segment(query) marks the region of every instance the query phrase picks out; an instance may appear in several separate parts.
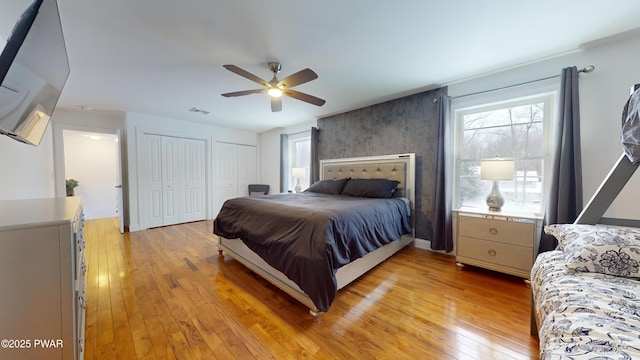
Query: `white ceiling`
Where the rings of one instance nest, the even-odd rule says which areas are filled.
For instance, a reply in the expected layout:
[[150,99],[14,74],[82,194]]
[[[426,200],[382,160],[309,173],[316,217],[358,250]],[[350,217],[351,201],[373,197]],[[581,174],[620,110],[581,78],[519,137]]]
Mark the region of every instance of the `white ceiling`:
[[[582,44],[637,28],[640,15],[640,0],[585,1],[581,0],[401,0],[392,2],[372,0],[226,0],[58,0],[71,70],[58,106],[78,109],[87,105],[94,109],[131,111],[228,127],[261,131],[347,111],[512,66],[575,50]],[[223,64],[234,64],[268,81],[272,75],[267,66],[268,61],[282,62],[281,79],[308,66],[318,74],[320,78],[293,89],[325,99],[327,103],[320,108],[285,96],[281,113],[271,113],[267,93],[232,98],[221,97],[221,93],[260,88],[257,84],[224,69]],[[188,112],[193,107],[211,111],[209,115]]]

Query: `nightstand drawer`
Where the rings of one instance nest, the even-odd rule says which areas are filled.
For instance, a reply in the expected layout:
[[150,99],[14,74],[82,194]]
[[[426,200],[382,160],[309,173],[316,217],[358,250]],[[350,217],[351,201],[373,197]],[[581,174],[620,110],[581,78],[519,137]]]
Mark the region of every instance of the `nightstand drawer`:
[[534,236],[535,227],[533,223],[498,220],[476,217],[460,216],[458,227],[458,236],[463,236],[500,242],[502,243],[532,247],[532,239]]
[[503,243],[459,236],[457,246],[458,244],[457,254],[458,260],[464,263],[466,258],[522,270],[529,272],[533,264],[533,247],[529,247],[513,245]]

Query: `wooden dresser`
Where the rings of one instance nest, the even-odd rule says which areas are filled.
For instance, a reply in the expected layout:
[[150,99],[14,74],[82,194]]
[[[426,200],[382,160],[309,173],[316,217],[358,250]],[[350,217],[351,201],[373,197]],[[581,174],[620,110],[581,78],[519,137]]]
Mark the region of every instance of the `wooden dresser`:
[[537,245],[542,224],[542,218],[531,214],[508,212],[497,212],[468,209],[459,209],[454,212],[456,247],[456,260],[459,265],[467,264],[522,277],[528,279],[530,275],[530,271],[537,252]]
[[84,345],[86,268],[84,253],[83,219],[81,202],[78,197],[0,201],[0,287],[2,291],[0,298],[0,359],[83,359]]

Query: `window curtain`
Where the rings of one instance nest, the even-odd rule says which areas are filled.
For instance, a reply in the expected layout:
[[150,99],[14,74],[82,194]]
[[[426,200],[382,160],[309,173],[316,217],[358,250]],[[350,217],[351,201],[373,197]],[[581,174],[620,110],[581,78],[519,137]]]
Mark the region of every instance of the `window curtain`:
[[281,134],[280,137],[280,193],[285,193],[288,189],[288,180],[289,176],[288,171],[288,160],[289,156],[288,147],[288,134]]
[[314,183],[320,179],[319,169],[318,142],[319,138],[319,129],[313,126],[311,129],[310,154],[311,157],[310,162],[310,185]]
[[[557,223],[573,223],[582,210],[583,198],[580,135],[579,122],[580,124],[578,82],[578,71],[576,67],[562,69],[559,102],[559,113],[554,133],[551,174],[550,190],[543,222],[544,226]],[[558,245],[556,239],[542,232],[539,247],[539,253],[552,250]]]
[[434,250],[444,250],[449,252],[453,250],[452,221],[452,214],[450,192],[447,185],[451,182],[447,181],[451,171],[449,163],[446,158],[446,151],[448,144],[447,138],[449,130],[447,129],[449,104],[449,98],[445,95],[441,95],[436,98],[438,117],[438,143],[437,147],[435,197],[433,212],[433,237],[431,240],[431,248]]

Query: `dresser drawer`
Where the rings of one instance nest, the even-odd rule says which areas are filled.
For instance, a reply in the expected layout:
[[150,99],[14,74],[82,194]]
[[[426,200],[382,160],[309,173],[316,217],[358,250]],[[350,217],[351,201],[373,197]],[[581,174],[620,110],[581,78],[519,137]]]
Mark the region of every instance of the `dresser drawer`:
[[534,236],[535,227],[533,223],[518,222],[465,216],[459,216],[458,236],[470,237],[511,244],[532,247],[532,240]]
[[533,248],[502,243],[461,236],[458,239],[458,244],[457,257],[464,262],[464,258],[470,258],[480,261],[508,267],[526,271],[530,271],[533,264]]

